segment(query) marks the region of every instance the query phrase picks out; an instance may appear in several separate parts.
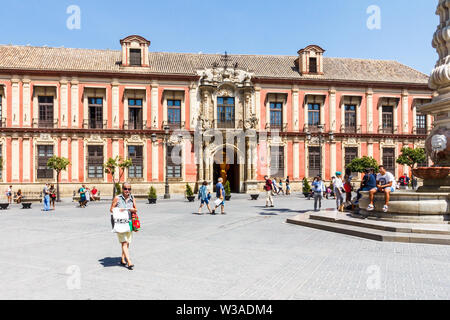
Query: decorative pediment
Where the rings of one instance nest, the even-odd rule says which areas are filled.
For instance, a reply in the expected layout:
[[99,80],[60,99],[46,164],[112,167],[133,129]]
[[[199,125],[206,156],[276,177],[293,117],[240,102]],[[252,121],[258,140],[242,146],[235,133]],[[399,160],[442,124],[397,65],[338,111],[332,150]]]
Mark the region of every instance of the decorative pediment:
[[247,87],[254,87],[251,81],[253,74],[249,72],[240,69],[220,67],[214,67],[200,70],[197,70],[197,73],[200,77],[200,84],[206,86],[212,86],[219,87],[224,84],[230,84],[238,88]]

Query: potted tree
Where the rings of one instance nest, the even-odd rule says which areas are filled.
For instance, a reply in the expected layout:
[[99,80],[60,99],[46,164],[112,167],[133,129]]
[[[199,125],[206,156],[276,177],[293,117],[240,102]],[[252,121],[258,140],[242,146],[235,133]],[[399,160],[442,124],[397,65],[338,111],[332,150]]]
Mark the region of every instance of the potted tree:
[[150,204],[156,204],[157,197],[156,190],[152,185],[149,189],[148,198],[149,205]]
[[59,184],[61,172],[62,171],[66,170],[68,165],[70,165],[70,163],[69,159],[63,157],[53,156],[53,157],[49,159],[47,163],[47,167],[52,169],[56,171],[57,185],[57,200],[55,201],[59,202],[61,201],[60,199]]
[[311,187],[309,183],[309,182],[305,176],[303,179],[303,184],[302,193],[304,194],[305,198],[308,197],[311,192]]
[[424,149],[422,148],[418,148],[414,149],[409,147],[405,147],[401,150],[402,154],[397,158],[396,163],[403,165],[406,165],[410,167],[411,176],[411,180],[412,188],[416,189],[417,184],[417,180],[414,175],[415,168],[414,170],[414,168],[417,164],[425,162],[427,159],[426,153]]
[[190,202],[194,202],[195,198],[193,191],[191,187],[187,182],[186,185],[186,196],[189,201]]
[[225,194],[225,200],[228,201],[231,199],[231,193],[230,182],[227,180],[224,186]]

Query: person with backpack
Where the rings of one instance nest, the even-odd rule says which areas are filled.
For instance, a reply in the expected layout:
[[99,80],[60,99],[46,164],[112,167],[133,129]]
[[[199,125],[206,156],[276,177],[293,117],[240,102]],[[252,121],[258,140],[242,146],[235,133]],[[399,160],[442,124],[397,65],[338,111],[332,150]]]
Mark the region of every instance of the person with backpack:
[[410,179],[406,173],[404,173],[399,179],[398,185],[399,185],[401,189],[403,189],[408,190],[408,186],[409,186]]
[[211,215],[212,213],[212,211],[209,205],[209,202],[211,198],[211,194],[212,193],[208,192],[208,182],[206,181],[205,180],[199,190],[198,197],[199,200],[201,200],[201,204],[198,211],[198,214],[202,215],[202,207],[206,204],[208,210]]
[[[128,211],[129,220],[133,222],[133,216],[137,217],[137,211],[136,202],[134,198],[131,194],[131,185],[125,181],[122,186],[122,193],[114,198],[112,202],[110,210],[111,214],[113,214],[113,209],[119,208],[121,212]],[[129,252],[129,246],[132,240],[132,232],[130,228],[130,231],[125,232],[117,233],[118,239],[122,247],[121,266],[127,266],[128,270],[133,270],[134,266],[131,260]],[[114,228],[114,222],[113,225]]]
[[266,192],[266,207],[269,207],[269,203],[270,203],[270,207],[274,207],[272,192],[273,190],[273,184],[271,180],[270,180],[268,176],[266,176],[264,177],[265,181],[264,189]]

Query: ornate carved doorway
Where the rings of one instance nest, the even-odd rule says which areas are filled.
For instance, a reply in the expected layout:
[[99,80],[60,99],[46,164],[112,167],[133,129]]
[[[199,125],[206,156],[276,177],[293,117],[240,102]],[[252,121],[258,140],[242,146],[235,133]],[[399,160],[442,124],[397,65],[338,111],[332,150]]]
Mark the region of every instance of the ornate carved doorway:
[[240,193],[240,165],[238,164],[237,155],[233,148],[224,148],[219,150],[214,154],[213,173],[213,180],[214,186],[218,182],[218,178],[221,177],[223,178],[223,184],[225,184],[228,180],[230,183],[231,192],[236,193]]

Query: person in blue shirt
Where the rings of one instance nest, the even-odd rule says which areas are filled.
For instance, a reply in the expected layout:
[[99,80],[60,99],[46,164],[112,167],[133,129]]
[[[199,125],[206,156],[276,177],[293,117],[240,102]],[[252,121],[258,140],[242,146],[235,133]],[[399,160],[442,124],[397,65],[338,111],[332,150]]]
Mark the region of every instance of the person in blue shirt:
[[324,192],[326,191],[325,186],[322,180],[320,175],[314,179],[314,180],[312,184],[314,195],[314,211],[319,211],[321,208],[321,200],[322,202]]
[[366,168],[368,169],[365,169],[365,175],[362,180],[360,189],[357,192],[357,200],[355,204],[357,204],[362,196],[360,192],[363,191],[370,191],[376,189],[377,189],[376,181],[376,177],[374,173],[373,172],[374,170],[370,168]]
[[203,214],[202,212],[202,208],[205,203],[210,214],[212,214],[212,211],[209,205],[209,200],[211,199],[211,195],[209,191],[208,193],[208,182],[206,181],[205,180],[199,190],[198,197],[201,201],[201,205],[200,205],[198,213],[201,215]]
[[216,185],[216,195],[217,199],[223,200],[222,201],[220,204],[216,205],[212,212],[213,216],[215,214],[215,210],[220,206],[221,206],[221,214],[225,214],[224,210],[225,202],[225,192],[223,184],[222,185],[223,179],[219,177],[218,182]]

